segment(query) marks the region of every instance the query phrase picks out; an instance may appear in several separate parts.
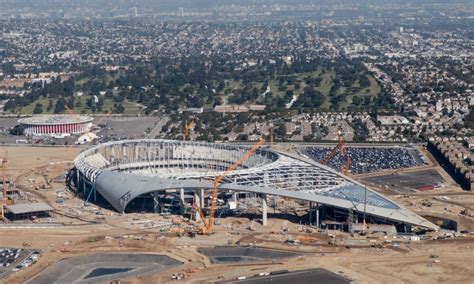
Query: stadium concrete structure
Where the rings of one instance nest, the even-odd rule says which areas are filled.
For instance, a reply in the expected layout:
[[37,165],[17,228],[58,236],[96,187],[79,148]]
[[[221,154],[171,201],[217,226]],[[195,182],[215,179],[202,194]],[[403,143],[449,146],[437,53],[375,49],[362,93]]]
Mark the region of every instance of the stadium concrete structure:
[[26,135],[47,135],[70,134],[81,134],[89,131],[91,127],[93,119],[92,117],[80,115],[42,115],[19,119],[18,121],[20,125],[24,126]]
[[[122,213],[133,200],[142,196],[153,199],[155,208],[159,203],[159,194],[175,192],[184,204],[185,194],[195,193],[197,203],[204,206],[204,191],[213,188],[213,178],[223,172],[246,152],[251,147],[242,145],[188,141],[179,141],[152,139],[142,139],[108,142],[83,151],[74,160],[75,168],[68,176],[68,184],[74,183],[77,191],[89,200],[91,196],[98,194],[117,211]],[[277,151],[263,146],[246,160],[234,171],[224,178],[219,187],[219,193],[249,193],[261,198],[262,221],[265,226],[267,219],[267,196],[274,196],[308,202],[318,226],[320,221],[319,208],[343,211],[349,216],[356,215],[356,223],[364,216],[379,223],[393,224],[404,227],[416,226],[436,230],[440,228],[432,223],[350,178],[342,175],[328,167],[302,156]]]

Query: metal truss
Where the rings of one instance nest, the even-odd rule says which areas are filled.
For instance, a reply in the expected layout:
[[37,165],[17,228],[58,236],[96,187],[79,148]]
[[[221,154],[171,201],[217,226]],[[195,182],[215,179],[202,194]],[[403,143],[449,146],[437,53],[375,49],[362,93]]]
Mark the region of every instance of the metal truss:
[[[153,139],[142,139],[140,140],[128,140],[109,142],[87,150],[79,154],[74,162],[76,167],[91,183],[95,183],[98,176],[104,171],[126,172],[135,173],[145,176],[155,176],[168,180],[210,180],[224,171],[248,150],[249,146],[191,141],[180,141]],[[333,170],[318,164],[307,162],[275,151],[269,148],[262,148],[257,151],[238,168],[226,177],[222,182],[239,186],[262,187],[336,197],[348,200],[352,199],[378,206],[397,208],[394,204],[375,194],[364,195],[364,189]],[[351,190],[347,191],[348,186]]]

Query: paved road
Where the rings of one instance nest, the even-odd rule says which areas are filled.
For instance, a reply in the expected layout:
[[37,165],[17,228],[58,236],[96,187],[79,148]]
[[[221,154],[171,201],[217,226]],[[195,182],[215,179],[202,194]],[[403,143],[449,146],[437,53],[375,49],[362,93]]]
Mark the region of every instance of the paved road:
[[249,279],[226,282],[227,283],[237,283],[260,284],[267,283],[290,284],[299,284],[314,283],[337,284],[343,284],[350,283],[350,280],[332,272],[321,268],[316,269],[297,271],[283,274],[273,275],[266,276]]
[[12,223],[14,224],[0,224],[0,229],[9,229],[7,230],[14,229],[48,229],[63,228],[63,225],[61,224],[18,224]]
[[146,138],[153,139],[160,134],[162,127],[169,121],[169,117],[160,117],[157,123],[153,129],[147,134]]

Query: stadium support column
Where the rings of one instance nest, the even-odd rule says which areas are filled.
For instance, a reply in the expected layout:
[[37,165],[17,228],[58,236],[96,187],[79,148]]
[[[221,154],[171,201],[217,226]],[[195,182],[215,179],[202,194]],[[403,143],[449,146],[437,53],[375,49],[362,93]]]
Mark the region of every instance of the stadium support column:
[[86,198],[85,193],[86,187],[85,178],[83,175],[82,180],[83,193],[83,197]]
[[319,211],[319,205],[320,204],[316,203],[316,227],[319,228],[320,226]]
[[263,194],[262,197],[262,224],[263,226],[267,226],[267,203],[266,194]]
[[181,214],[184,215],[186,211],[185,204],[184,189],[182,188],[180,188],[180,192],[181,208]]
[[311,226],[313,222],[312,218],[313,212],[313,202],[309,202],[309,225]]
[[202,187],[200,190],[200,194],[199,198],[200,202],[200,207],[203,208],[204,208],[205,204],[204,203],[205,200],[204,195],[204,190]]
[[75,196],[77,197],[79,194],[80,188],[79,190],[80,186],[80,172],[78,168],[76,171],[76,189]]
[[[195,201],[194,207],[196,208],[199,204],[203,204],[201,202],[201,198],[200,198],[198,193],[196,191],[195,195],[195,199],[194,203]],[[198,210],[194,210],[195,220],[197,221],[201,221],[201,218],[199,214]],[[203,207],[200,208],[203,209]]]
[[162,209],[160,208],[159,203],[159,194],[156,190],[154,193],[153,191],[152,197],[153,195],[153,199],[154,207],[153,205],[154,213],[161,213],[158,211]]

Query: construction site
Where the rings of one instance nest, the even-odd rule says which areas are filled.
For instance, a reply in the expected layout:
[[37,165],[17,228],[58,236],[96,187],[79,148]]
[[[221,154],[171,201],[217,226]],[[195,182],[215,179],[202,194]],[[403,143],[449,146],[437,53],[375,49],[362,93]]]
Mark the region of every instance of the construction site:
[[[474,194],[461,189],[422,145],[413,146],[428,162],[412,167],[359,174],[350,170],[355,157],[342,161],[336,169],[327,166],[336,154],[343,156],[348,145],[341,139],[323,159],[316,161],[305,155],[304,146],[280,144],[260,140],[249,145],[151,139],[138,139],[107,142],[92,146],[2,146],[2,199],[1,248],[7,249],[4,265],[0,265],[0,283],[97,283],[169,283],[173,281],[188,283],[265,283],[271,281],[306,283],[311,280],[325,283],[436,282],[468,282],[474,276],[469,264],[474,258],[472,251],[474,243]],[[425,190],[415,182],[418,178],[424,182],[436,184],[436,188]]]

